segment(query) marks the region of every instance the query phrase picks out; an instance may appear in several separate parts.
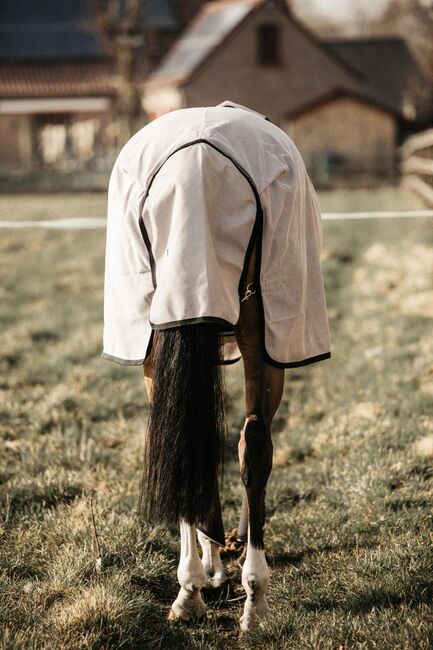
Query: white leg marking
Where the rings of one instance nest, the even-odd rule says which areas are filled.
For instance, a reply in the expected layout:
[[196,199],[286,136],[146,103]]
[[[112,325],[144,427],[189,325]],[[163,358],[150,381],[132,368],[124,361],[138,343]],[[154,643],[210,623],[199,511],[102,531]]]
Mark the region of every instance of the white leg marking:
[[240,620],[240,627],[243,632],[250,630],[267,617],[270,612],[266,596],[266,592],[269,584],[269,570],[266,561],[264,550],[253,547],[248,540],[247,552],[244,564],[242,570],[242,583],[247,595],[247,599],[244,606],[244,612]]
[[177,573],[178,581],[181,587],[177,597],[172,605],[169,617],[172,620],[182,619],[187,620],[193,617],[203,617],[205,614],[206,607],[201,595],[201,590],[206,583],[206,575],[197,550],[195,526],[192,526],[184,522],[180,523],[181,546],[180,559]]
[[218,544],[210,540],[205,534],[198,530],[197,532],[200,545],[202,549],[202,564],[207,578],[206,587],[216,588],[221,586],[227,579],[220,556],[220,549]]

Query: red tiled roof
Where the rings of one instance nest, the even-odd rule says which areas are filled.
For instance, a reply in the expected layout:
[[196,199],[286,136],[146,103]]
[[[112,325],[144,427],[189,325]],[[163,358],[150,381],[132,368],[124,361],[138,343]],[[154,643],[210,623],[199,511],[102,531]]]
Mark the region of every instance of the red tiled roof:
[[58,62],[1,63],[0,68],[0,98],[82,96],[111,95],[115,94],[117,85],[117,77],[114,64],[109,61],[77,61],[73,62]]

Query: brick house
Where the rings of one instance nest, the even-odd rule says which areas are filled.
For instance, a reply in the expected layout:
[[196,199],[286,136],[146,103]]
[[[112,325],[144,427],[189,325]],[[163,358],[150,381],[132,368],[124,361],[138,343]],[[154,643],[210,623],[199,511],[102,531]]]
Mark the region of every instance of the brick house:
[[[417,131],[420,120],[420,90],[426,83],[402,40],[392,38],[327,42],[314,36],[290,14],[285,0],[138,0],[143,11],[136,36],[143,36],[135,49],[132,84],[142,96],[142,106],[137,102],[134,130],[161,113],[181,107],[216,104],[228,98],[256,109],[294,136],[313,176],[325,183],[338,171],[343,175],[358,174],[393,175],[397,142],[404,131]],[[125,138],[119,119],[119,102],[127,91],[119,70],[119,63],[108,45],[104,27],[95,18],[95,5],[126,6],[123,0],[111,3],[106,0],[0,0],[0,173],[44,171],[85,172],[102,172],[104,177]],[[428,126],[431,115],[431,100],[424,97],[423,126]]]
[[[39,169],[44,171],[107,170],[122,143],[119,131],[117,103],[123,91],[117,62],[107,46],[103,31],[97,21],[95,0],[44,0],[32,1],[0,0],[1,37],[0,42],[0,173],[7,174],[13,172],[26,173]],[[138,87],[150,69],[159,62],[203,2],[203,0],[149,0],[141,6],[148,11],[142,15],[140,28],[144,36],[135,53],[134,84]],[[145,117],[140,107],[137,117],[137,128],[144,123]],[[99,0],[100,6],[108,5],[107,0]],[[120,0],[117,5],[120,12],[123,5]]]
[[395,172],[396,149],[403,124],[417,122],[418,108],[426,81],[403,41],[399,39],[375,39],[328,42],[318,39],[294,18],[284,2],[268,0],[218,0],[204,5],[166,56],[144,83],[143,106],[151,119],[165,112],[183,107],[217,104],[226,99],[249,106],[264,114],[293,137],[303,155],[312,176],[324,183],[339,172],[345,176],[361,175],[391,177]]

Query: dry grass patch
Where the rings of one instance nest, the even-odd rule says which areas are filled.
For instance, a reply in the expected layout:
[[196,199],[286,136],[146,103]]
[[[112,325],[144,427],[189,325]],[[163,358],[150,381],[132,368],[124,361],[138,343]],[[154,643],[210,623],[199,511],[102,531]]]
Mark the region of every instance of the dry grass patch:
[[[433,644],[431,552],[433,472],[433,406],[431,396],[432,318],[427,303],[432,288],[433,235],[427,221],[388,220],[324,224],[327,253],[324,267],[333,342],[333,359],[322,364],[287,371],[283,400],[274,425],[274,470],[268,485],[266,543],[272,575],[270,598],[273,615],[263,628],[239,638],[238,621],[242,603],[227,600],[227,594],[207,595],[210,616],[198,626],[170,625],[165,616],[177,592],[176,569],[179,548],[178,531],[140,525],[136,513],[143,433],[148,412],[141,370],[121,367],[100,360],[104,231],[4,231],[0,247],[7,271],[1,281],[0,428],[3,452],[0,464],[0,625],[3,647],[60,650],[139,648],[237,648],[246,649],[430,648]],[[237,439],[244,420],[242,367],[227,370],[227,410],[229,421],[223,501],[226,530],[236,527],[241,497],[237,458]],[[232,558],[229,563],[232,596],[241,595],[239,574]],[[98,551],[88,499],[93,499]]]

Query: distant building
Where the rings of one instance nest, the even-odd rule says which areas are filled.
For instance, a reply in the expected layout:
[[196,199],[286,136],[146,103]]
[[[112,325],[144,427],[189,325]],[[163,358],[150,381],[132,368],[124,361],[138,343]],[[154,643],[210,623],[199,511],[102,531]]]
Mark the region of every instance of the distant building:
[[[0,172],[44,170],[71,171],[88,167],[94,169],[107,169],[121,144],[117,107],[122,90],[118,63],[108,47],[103,31],[98,24],[95,0],[0,0]],[[143,45],[137,49],[134,82],[138,87],[152,67],[159,62],[198,8],[203,4],[203,0],[147,0],[142,5],[148,12],[142,16]],[[145,114],[141,112],[140,126],[145,122]],[[120,12],[124,3],[119,0],[117,7]],[[104,7],[104,0],[98,4]]]
[[183,107],[213,105],[229,98],[265,114],[294,138],[313,177],[325,184],[338,173],[345,176],[360,175],[391,177],[395,172],[396,149],[401,131],[408,124],[416,125],[427,81],[401,39],[370,39],[359,41],[324,42],[319,40],[295,19],[284,3],[270,0],[219,0],[205,4],[166,56],[144,83],[143,106],[151,119],[168,111]]
[[121,117],[130,87],[134,89],[135,115],[134,130],[162,113],[182,107],[217,104],[228,98],[265,114],[294,138],[314,179],[325,184],[338,175],[392,176],[395,171],[396,147],[404,135],[430,125],[433,105],[426,81],[403,41],[394,37],[326,42],[317,38],[294,17],[283,0],[138,0],[141,11],[133,34],[125,35],[135,43],[130,78],[125,77],[123,65],[128,63],[128,52],[122,59],[108,28],[95,8],[108,7],[121,13],[132,4],[119,0],[0,0],[0,173],[44,171],[101,171],[106,173],[125,138]]

